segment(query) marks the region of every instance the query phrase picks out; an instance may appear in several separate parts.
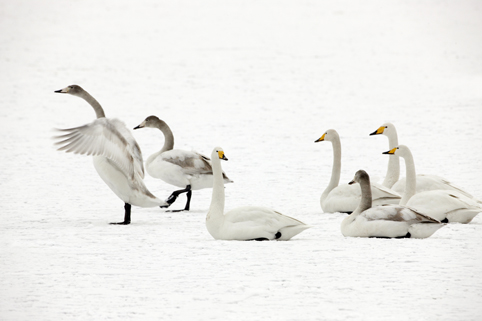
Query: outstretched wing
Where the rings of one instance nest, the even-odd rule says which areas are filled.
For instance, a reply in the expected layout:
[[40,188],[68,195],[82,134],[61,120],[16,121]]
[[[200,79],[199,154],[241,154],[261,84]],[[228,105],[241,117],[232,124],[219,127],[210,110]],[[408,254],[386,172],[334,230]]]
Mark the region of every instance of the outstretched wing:
[[54,144],[60,146],[58,150],[77,154],[97,156],[104,156],[114,163],[128,178],[135,179],[137,177],[144,178],[144,170],[141,150],[137,143],[122,121],[115,119],[99,118],[91,123],[78,127],[66,129],[57,129],[65,134],[53,137],[58,141]]

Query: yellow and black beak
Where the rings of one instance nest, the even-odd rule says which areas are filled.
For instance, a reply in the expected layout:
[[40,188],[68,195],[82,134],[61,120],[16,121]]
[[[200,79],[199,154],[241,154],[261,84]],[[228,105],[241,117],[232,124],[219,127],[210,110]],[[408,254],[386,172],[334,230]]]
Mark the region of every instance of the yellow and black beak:
[[227,159],[224,153],[224,151],[218,151],[218,153],[219,159],[228,161],[228,157]]
[[372,135],[376,135],[383,134],[384,131],[386,127],[384,126],[379,127],[376,131],[375,131],[369,134]]
[[388,151],[381,153],[384,154],[394,155],[396,151],[398,148],[397,146],[396,148],[394,148]]
[[320,142],[325,140],[326,133],[324,133],[320,138],[314,141],[316,144],[316,142]]

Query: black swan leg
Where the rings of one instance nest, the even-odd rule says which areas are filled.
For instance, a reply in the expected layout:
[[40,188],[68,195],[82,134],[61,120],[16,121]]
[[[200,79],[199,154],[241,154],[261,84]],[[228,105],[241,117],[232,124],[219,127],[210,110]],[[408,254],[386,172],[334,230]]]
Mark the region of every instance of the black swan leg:
[[167,206],[169,206],[173,203],[174,203],[178,196],[182,193],[187,193],[187,200],[186,204],[185,209],[181,210],[171,210],[168,212],[176,212],[185,211],[189,211],[190,206],[190,202],[192,193],[191,189],[191,185],[187,185],[185,189],[175,191],[170,195],[166,201],[169,205]]
[[125,208],[125,212],[124,221],[122,222],[115,222],[109,224],[116,225],[129,225],[131,221],[131,204],[125,203],[124,210]]

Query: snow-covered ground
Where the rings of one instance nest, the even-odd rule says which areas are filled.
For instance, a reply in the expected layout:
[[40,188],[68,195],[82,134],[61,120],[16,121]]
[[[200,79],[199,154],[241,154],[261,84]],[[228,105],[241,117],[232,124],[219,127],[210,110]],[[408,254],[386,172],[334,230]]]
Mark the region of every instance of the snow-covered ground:
[[[331,143],[312,143],[331,127],[340,133],[343,148],[342,183],[350,181],[357,169],[364,169],[374,178],[383,179],[388,161],[386,137],[367,135],[388,120],[397,126],[400,142],[412,148],[418,173],[440,174],[482,199],[480,162],[482,158],[482,3],[476,0],[446,1],[277,1],[271,0],[141,1],[36,1],[0,1],[0,127],[1,141],[0,320],[480,320],[482,313],[482,213],[468,225],[449,224],[426,240],[346,239],[340,233],[341,214],[323,214],[318,200],[331,175],[332,153]],[[235,183],[226,186],[226,209],[248,204],[269,206],[314,226],[288,242],[238,242],[213,240],[205,228],[205,216],[210,204],[211,190],[194,191],[190,213],[169,213],[157,208],[133,208],[131,226],[107,225],[123,218],[123,204],[99,178],[89,157],[57,152],[52,144],[53,128],[67,128],[91,122],[96,114],[83,100],[53,92],[76,82],[101,102],[108,116],[122,119],[131,129],[152,113],[167,121],[174,133],[177,148],[193,149],[209,155],[213,147],[222,145],[229,159],[222,167]],[[159,131],[147,129],[133,132],[146,157],[161,148],[164,139]],[[146,176],[146,184],[158,197],[166,198],[175,187]],[[181,197],[172,208],[183,208],[185,197]]]

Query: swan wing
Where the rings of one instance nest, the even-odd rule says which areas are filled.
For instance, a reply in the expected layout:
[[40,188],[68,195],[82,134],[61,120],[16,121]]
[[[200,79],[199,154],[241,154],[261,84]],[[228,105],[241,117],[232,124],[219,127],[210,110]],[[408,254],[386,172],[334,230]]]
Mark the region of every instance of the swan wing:
[[439,221],[419,212],[415,209],[403,206],[392,206],[378,206],[368,209],[360,214],[362,216],[368,221],[383,220],[395,221],[400,222],[406,222],[411,224],[418,223],[427,222],[440,223]]
[[122,121],[115,119],[99,118],[88,124],[74,128],[64,129],[57,129],[65,134],[54,137],[57,141],[55,145],[60,146],[58,150],[84,155],[101,156],[105,157],[119,168],[125,175],[133,180],[137,178],[144,178],[144,172],[142,154],[139,146],[128,129]]

